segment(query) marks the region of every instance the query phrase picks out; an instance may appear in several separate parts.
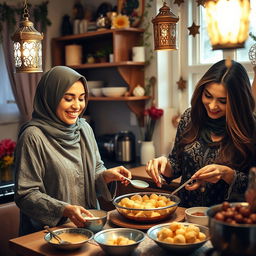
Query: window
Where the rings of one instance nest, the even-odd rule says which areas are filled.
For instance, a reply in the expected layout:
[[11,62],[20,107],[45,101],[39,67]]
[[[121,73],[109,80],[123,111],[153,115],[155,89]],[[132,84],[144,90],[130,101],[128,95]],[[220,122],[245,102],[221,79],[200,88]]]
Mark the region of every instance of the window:
[[11,87],[10,81],[8,75],[5,62],[4,54],[2,44],[0,44],[0,73],[1,81],[0,86],[1,90],[0,99],[0,124],[18,122],[19,120],[19,111],[17,106],[15,102]]
[[[198,81],[210,66],[214,63],[224,58],[231,54],[233,59],[241,63],[245,67],[252,82],[254,74],[252,65],[249,60],[248,53],[251,46],[256,43],[250,36],[246,42],[245,48],[241,49],[225,51],[219,50],[213,51],[210,44],[206,26],[205,11],[204,7],[198,6],[196,1],[187,1],[183,6],[184,9],[181,13],[180,20],[185,19],[184,25],[186,26],[186,30],[180,26],[181,40],[183,41],[180,45],[180,52],[186,52],[185,47],[187,48],[187,54],[188,56],[187,61],[181,62],[181,70],[184,70],[187,75],[188,97],[187,101],[188,107],[195,86]],[[251,1],[250,26],[250,31],[256,36],[256,1]],[[200,25],[200,35],[192,36],[187,34],[188,30],[187,29],[193,22],[194,21],[198,25]]]

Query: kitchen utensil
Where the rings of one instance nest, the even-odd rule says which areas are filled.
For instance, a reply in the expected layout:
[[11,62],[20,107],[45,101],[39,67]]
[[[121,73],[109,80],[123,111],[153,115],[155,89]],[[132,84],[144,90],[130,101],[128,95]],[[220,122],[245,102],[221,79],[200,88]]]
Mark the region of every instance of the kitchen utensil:
[[94,209],[89,209],[90,213],[95,217],[88,217],[87,215],[83,214],[82,214],[86,221],[84,224],[84,228],[88,229],[95,233],[102,230],[107,221],[107,215],[108,215],[106,211],[102,210]]
[[[109,255],[114,255],[118,256],[131,255],[132,253],[137,247],[145,238],[146,234],[143,232],[135,229],[125,228],[115,228],[111,229],[108,229],[101,231],[94,235],[94,239],[100,246],[105,253]],[[116,238],[122,237],[121,236],[129,239],[134,241],[134,243],[123,245],[117,245],[109,244],[109,240],[118,239]]]
[[127,90],[127,87],[104,87],[103,89],[102,87],[102,92],[104,96],[109,97],[120,97],[124,95]]
[[[213,246],[221,255],[244,256],[255,256],[256,248],[256,224],[230,224],[226,222],[217,220],[214,217],[216,213],[222,210],[222,203],[217,205],[211,206],[207,212],[207,214],[209,217],[209,228],[211,236],[210,240],[211,240]],[[248,203],[244,202],[239,202],[235,203],[229,203],[233,207],[240,205],[248,207]]]
[[130,182],[132,186],[136,187],[134,188],[144,189],[150,186],[149,185],[147,182],[140,180],[132,180],[124,176],[124,178]]
[[[59,229],[52,231],[54,234],[59,236],[62,234],[69,234],[72,238],[72,234],[74,234],[73,238],[70,242],[66,243],[57,243],[52,241],[52,235],[50,232],[45,235],[44,238],[47,243],[51,246],[58,249],[65,250],[72,250],[80,248],[93,238],[93,234],[94,235],[92,231],[84,228],[63,228]],[[77,240],[77,235],[80,235],[80,238],[78,239]],[[85,239],[81,239],[81,236],[85,237],[83,238]]]
[[198,207],[194,207],[188,208],[185,210],[185,215],[186,221],[192,223],[201,225],[206,226],[208,226],[208,222],[209,218],[206,214],[206,211],[210,208],[206,207],[196,206]]
[[174,195],[175,194],[181,189],[193,180],[191,178],[188,180],[176,189],[172,192],[171,193],[170,195]]
[[[157,222],[171,217],[172,214],[174,214],[180,202],[180,198],[175,195],[170,196],[170,193],[148,192],[139,192],[135,193],[125,194],[115,198],[113,201],[113,203],[120,215],[121,215],[128,219],[141,223],[148,223]],[[143,207],[146,205],[146,201],[150,201],[148,200],[153,199],[150,207]],[[154,205],[152,204],[154,200]]]
[[60,243],[58,244],[70,244],[70,242],[63,240],[62,239],[61,237],[60,237],[52,231],[50,230],[49,226],[44,226],[44,230],[45,229]]
[[115,155],[116,161],[123,162],[130,162],[135,161],[135,155],[136,157],[135,150],[135,137],[133,133],[129,131],[121,131],[115,135]]
[[[178,255],[182,254],[183,255],[187,255],[191,253],[197,249],[203,246],[204,243],[208,240],[209,240],[209,230],[207,227],[195,224],[192,224],[195,226],[199,228],[201,233],[202,232],[206,235],[206,239],[202,241],[194,243],[180,244],[169,243],[161,241],[159,241],[157,235],[160,230],[164,228],[169,228],[170,224],[171,223],[166,223],[162,224],[156,225],[149,229],[147,232],[148,237],[152,239],[157,245],[165,249]],[[188,226],[191,223],[182,222],[181,221],[182,225]]]

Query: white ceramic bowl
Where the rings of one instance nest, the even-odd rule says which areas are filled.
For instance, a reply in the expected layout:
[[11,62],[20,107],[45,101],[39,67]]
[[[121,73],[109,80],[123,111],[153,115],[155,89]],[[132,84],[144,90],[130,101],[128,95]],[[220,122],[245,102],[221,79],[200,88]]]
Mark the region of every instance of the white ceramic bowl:
[[[120,256],[131,255],[132,253],[137,247],[145,238],[146,234],[140,230],[127,228],[115,228],[111,229],[107,229],[99,232],[94,235],[94,239],[99,245],[106,254],[109,255]],[[116,239],[121,236],[122,236],[131,240],[134,240],[135,242],[131,244],[125,245],[112,245],[108,244],[108,240],[112,239]]]
[[96,97],[98,97],[102,96],[102,88],[92,88],[90,89],[89,89],[92,95]]
[[87,81],[88,88],[90,89],[95,88],[99,88],[103,86],[104,85],[104,81]]
[[[208,241],[210,236],[209,234],[209,230],[207,227],[195,224],[200,230],[200,232],[204,233],[206,235],[206,239],[202,241],[194,243],[179,244],[175,243],[169,243],[158,240],[158,239],[157,235],[160,230],[164,228],[168,228],[170,225],[170,223],[164,223],[162,224],[156,225],[150,228],[147,232],[148,237],[154,241],[157,245],[171,252],[175,253],[175,255],[186,255],[190,254],[197,249],[203,246],[204,243]],[[188,226],[191,223],[181,222],[182,225]],[[169,254],[167,255],[172,255],[170,254]]]
[[[208,226],[208,222],[209,218],[206,213],[209,208],[207,207],[190,207],[192,208],[187,208],[185,211],[185,217],[187,222],[193,223],[205,226]],[[199,216],[199,215],[203,215],[204,216]]]
[[102,88],[102,92],[104,96],[111,97],[118,97],[123,96],[126,91],[127,91],[127,87],[104,87],[106,88]]

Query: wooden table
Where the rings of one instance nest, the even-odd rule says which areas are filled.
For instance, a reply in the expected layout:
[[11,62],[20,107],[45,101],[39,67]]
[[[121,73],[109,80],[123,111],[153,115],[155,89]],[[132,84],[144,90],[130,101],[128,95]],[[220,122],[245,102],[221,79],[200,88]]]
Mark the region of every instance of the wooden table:
[[[94,243],[88,243],[80,249],[76,250],[68,251],[64,251],[58,250],[50,246],[44,239],[45,231],[40,231],[28,235],[16,238],[9,240],[9,245],[11,249],[15,252],[20,255],[27,256],[40,256],[44,255],[51,256],[87,256],[104,256],[106,255],[99,246]],[[167,256],[171,254],[161,248],[157,245],[151,239],[146,236],[145,240],[139,245],[132,255],[133,256],[156,256],[154,255],[163,256]],[[207,242],[203,247],[191,254],[193,256],[198,256],[211,247],[210,242]],[[118,227],[113,225],[109,220],[105,225],[104,229]],[[66,227],[75,227],[71,222],[60,227],[56,227],[55,229]]]

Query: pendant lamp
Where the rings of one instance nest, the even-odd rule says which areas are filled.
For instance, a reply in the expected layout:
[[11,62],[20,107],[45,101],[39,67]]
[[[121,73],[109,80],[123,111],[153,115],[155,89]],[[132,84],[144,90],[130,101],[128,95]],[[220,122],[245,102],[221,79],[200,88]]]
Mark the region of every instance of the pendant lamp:
[[176,26],[177,21],[178,23],[179,18],[172,13],[170,9],[167,5],[165,1],[162,6],[159,10],[159,12],[157,15],[154,19],[152,19],[154,34],[154,42],[155,50],[175,50],[177,49],[177,45]]
[[16,72],[23,72],[27,73],[38,72],[42,72],[42,43],[43,35],[35,29],[33,23],[29,20],[29,16],[27,2],[26,0],[24,2],[23,21],[20,22],[19,27],[16,31],[12,37],[14,44],[14,57]]
[[249,29],[250,0],[206,0],[205,3],[207,24],[207,28],[213,50],[223,49],[222,50],[228,49],[243,48],[244,44],[248,37]]

